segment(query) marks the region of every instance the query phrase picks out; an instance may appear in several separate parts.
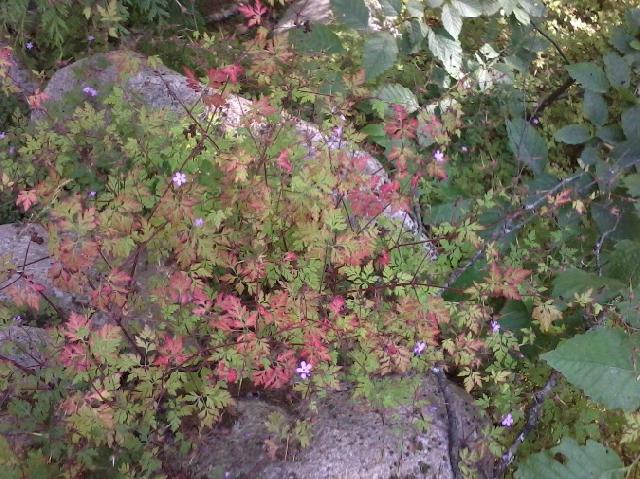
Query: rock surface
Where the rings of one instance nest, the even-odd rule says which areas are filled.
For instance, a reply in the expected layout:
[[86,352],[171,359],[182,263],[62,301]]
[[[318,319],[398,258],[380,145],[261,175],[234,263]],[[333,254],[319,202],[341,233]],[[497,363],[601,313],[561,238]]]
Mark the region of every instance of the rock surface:
[[29,288],[28,281],[44,286],[43,295],[53,302],[61,311],[70,311],[78,306],[75,301],[73,296],[55,287],[49,276],[49,271],[53,264],[48,248],[48,234],[42,226],[35,224],[6,224],[0,226],[0,301],[10,301],[8,290],[12,287],[19,289]]
[[[37,84],[29,70],[23,66],[21,62],[15,55],[11,46],[7,42],[0,41],[0,71],[4,72],[0,74],[0,84],[4,84],[9,87],[24,100],[26,101],[26,97],[31,95],[37,90]],[[2,76],[6,77],[3,80]]]
[[16,366],[24,369],[33,370],[43,367],[47,361],[47,356],[46,352],[47,348],[51,346],[51,339],[48,332],[43,329],[16,324],[0,329],[0,357],[13,362]]
[[[352,400],[348,392],[333,393],[319,405],[318,415],[313,418],[313,438],[309,447],[291,454],[287,460],[270,460],[265,449],[265,441],[272,438],[264,423],[269,414],[276,412],[291,420],[293,415],[283,408],[257,399],[245,399],[238,402],[238,418],[229,431],[220,431],[203,438],[190,464],[190,473],[194,478],[265,479],[362,479],[423,478],[454,479],[458,477],[450,461],[451,442],[463,437],[472,448],[474,441],[479,441],[481,424],[469,396],[455,385],[447,385],[451,394],[444,395],[435,376],[431,373],[423,381],[412,404],[385,410],[377,410]],[[489,477],[489,463],[484,463],[480,468],[478,477]],[[452,409],[458,420],[451,426],[448,413]],[[419,423],[426,420],[429,425],[425,430],[420,430]]]

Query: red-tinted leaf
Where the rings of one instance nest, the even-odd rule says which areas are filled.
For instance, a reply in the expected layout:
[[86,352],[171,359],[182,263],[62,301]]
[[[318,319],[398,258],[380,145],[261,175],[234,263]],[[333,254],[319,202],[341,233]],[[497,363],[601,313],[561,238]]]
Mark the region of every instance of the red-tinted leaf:
[[22,208],[24,212],[28,211],[33,205],[37,203],[37,199],[36,190],[24,190],[19,192],[16,202],[16,205]]

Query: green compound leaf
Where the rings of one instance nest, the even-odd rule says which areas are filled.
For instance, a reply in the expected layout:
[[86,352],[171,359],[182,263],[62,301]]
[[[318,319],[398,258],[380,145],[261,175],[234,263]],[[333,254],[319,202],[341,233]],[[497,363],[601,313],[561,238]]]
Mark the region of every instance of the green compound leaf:
[[512,121],[507,121],[507,130],[510,146],[517,160],[528,166],[534,173],[538,174],[542,173],[547,163],[548,153],[547,144],[534,128],[527,122],[521,119],[515,119]]
[[345,52],[339,37],[334,33],[326,25],[316,24],[312,24],[308,32],[300,28],[293,29],[289,33],[289,41],[298,52],[312,54],[323,53],[335,54]]
[[593,300],[599,302],[605,302],[617,295],[620,290],[624,287],[624,284],[614,279],[601,277],[593,273],[589,273],[579,269],[569,269],[557,275],[553,282],[552,296],[563,302],[569,302],[573,300],[575,295],[584,293],[591,289]]
[[608,106],[602,95],[589,90],[585,91],[583,107],[583,113],[586,119],[596,125],[604,125],[608,118]]
[[555,137],[557,140],[568,144],[580,144],[584,143],[589,140],[591,136],[587,128],[582,125],[572,124],[573,125],[568,125],[562,128],[556,132]]
[[409,114],[415,112],[419,107],[418,100],[412,91],[398,84],[387,84],[377,89],[374,93],[374,97],[375,97],[389,104],[389,106],[395,104],[403,106]]
[[388,33],[384,32],[378,32],[369,36],[365,41],[363,52],[363,66],[365,70],[365,77],[367,81],[373,80],[390,68],[395,65],[399,52],[397,43],[394,37]]
[[574,439],[565,437],[558,446],[532,455],[522,462],[515,474],[515,479],[620,479],[624,478],[623,463],[616,452],[595,441],[588,440],[584,446],[579,445]]
[[367,29],[369,25],[369,10],[364,1],[365,0],[331,0],[331,8],[338,22],[344,25],[357,29]]
[[635,106],[628,109],[623,112],[621,118],[622,128],[625,135],[628,140],[640,140],[640,106]]
[[579,63],[577,64],[573,64],[566,67],[570,76],[586,89],[601,93],[606,93],[609,88],[609,83],[602,69],[594,63]]
[[636,349],[640,344],[637,336],[632,336],[619,329],[601,328],[571,338],[560,344],[555,350],[541,356],[552,367],[562,373],[571,384],[583,390],[585,394],[607,408],[620,408],[630,411],[640,408],[640,382],[638,378],[640,371],[635,364]]
[[625,88],[629,86],[631,74],[631,70],[624,58],[614,52],[609,52],[603,56],[606,75],[611,85],[616,89]]
[[448,74],[455,78],[461,77],[462,57],[462,48],[460,42],[437,33],[430,29],[427,34],[428,40],[428,46],[430,51],[437,59],[441,61]]
[[454,7],[447,3],[448,4],[443,5],[441,13],[441,18],[443,26],[448,33],[454,38],[458,38],[462,28],[463,22],[462,16],[460,14]]

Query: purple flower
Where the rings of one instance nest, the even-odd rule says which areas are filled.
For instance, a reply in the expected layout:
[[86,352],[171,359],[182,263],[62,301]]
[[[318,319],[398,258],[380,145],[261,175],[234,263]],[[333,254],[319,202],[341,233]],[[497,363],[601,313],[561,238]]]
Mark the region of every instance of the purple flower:
[[511,413],[509,413],[503,417],[501,421],[501,425],[504,427],[511,427],[513,424],[514,423],[513,418]]
[[300,363],[300,367],[296,369],[296,373],[300,374],[301,378],[306,380],[311,374],[312,366],[311,364],[306,362],[307,361],[301,361]]
[[493,320],[492,320],[490,324],[491,329],[494,334],[500,333],[499,332],[501,328],[500,324],[497,321]]
[[202,227],[203,226],[205,222],[203,218],[196,218],[194,221],[194,226],[198,228]]
[[34,47],[34,43],[30,41],[25,44],[25,48],[28,50],[32,50]]
[[433,156],[436,161],[436,162],[441,163],[445,161],[445,156],[444,154],[441,150],[437,149]]
[[16,315],[13,319],[14,322],[18,324],[21,324],[23,321],[23,317],[20,315]]
[[187,182],[187,178],[185,174],[181,172],[177,172],[172,176],[172,181],[175,187],[178,188]]
[[96,198],[95,197],[97,193],[96,191],[91,191],[87,194],[92,198]]
[[2,131],[4,132],[0,132],[0,140],[4,140],[6,137],[6,132]]
[[87,41],[89,42],[93,42],[95,39],[96,38],[92,35],[88,35],[87,37]]
[[462,147],[461,145],[461,152],[464,154],[468,153],[469,150],[467,146],[463,145]]
[[88,96],[92,97],[96,97],[97,95],[97,90],[91,87],[87,87],[84,87],[82,91]]
[[538,118],[537,117],[533,117],[531,120],[531,123],[535,125],[538,125],[540,122]]
[[426,343],[424,341],[420,341],[418,342],[417,342],[413,349],[413,353],[416,355],[421,355],[423,351],[424,351],[426,347]]

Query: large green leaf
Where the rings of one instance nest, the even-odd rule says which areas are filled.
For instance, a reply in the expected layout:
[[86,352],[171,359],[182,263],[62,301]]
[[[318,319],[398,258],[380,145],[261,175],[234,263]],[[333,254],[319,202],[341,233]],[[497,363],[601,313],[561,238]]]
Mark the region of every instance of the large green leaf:
[[461,31],[463,23],[462,17],[457,9],[456,9],[448,3],[443,5],[441,13],[441,18],[443,26],[445,29],[452,37],[457,38]]
[[302,53],[314,54],[315,53],[342,53],[344,50],[339,37],[334,33],[326,25],[316,24],[312,24],[309,31],[300,28],[292,29],[288,35],[289,40],[296,50]]
[[548,153],[547,144],[534,128],[527,122],[521,119],[515,119],[511,121],[507,121],[507,131],[511,149],[515,155],[517,160],[528,166],[534,173],[538,174],[542,173],[547,163]]
[[447,73],[455,78],[459,78],[461,75],[462,59],[462,47],[458,41],[437,33],[431,29],[429,29],[427,37],[428,37],[428,44],[430,52],[438,59],[441,61]]
[[580,144],[584,143],[589,140],[591,136],[587,128],[582,125],[575,124],[571,124],[564,127],[557,131],[554,137],[559,141],[569,144]]
[[625,322],[631,326],[635,328],[640,328],[640,301],[636,300],[629,300],[618,303],[617,307]]
[[636,197],[640,197],[640,174],[634,174],[632,175],[628,175],[623,178],[623,184],[627,189],[630,195]]
[[459,12],[461,16],[466,18],[473,17],[477,17],[483,15],[483,7],[478,0],[451,0],[451,5]]
[[560,344],[556,349],[541,356],[552,367],[562,373],[571,384],[583,390],[585,394],[607,408],[621,408],[632,412],[640,407],[640,370],[636,364],[636,349],[640,344],[637,336],[631,336],[621,329],[599,328],[571,338]]
[[623,57],[612,51],[607,53],[603,57],[606,75],[611,85],[615,88],[625,88],[629,86],[631,71],[629,66],[626,62]]
[[408,113],[414,113],[419,107],[418,100],[412,91],[398,84],[387,84],[377,89],[374,93],[374,97],[375,97],[386,102],[390,105],[395,104],[403,106]]
[[335,16],[337,21],[347,26],[357,29],[367,29],[369,25],[369,10],[364,0],[331,0],[331,8]]
[[602,93],[606,93],[609,88],[609,83],[602,69],[594,63],[579,63],[566,66],[570,76],[586,89]]
[[604,125],[608,118],[608,107],[606,102],[601,94],[589,90],[585,91],[583,106],[583,112],[586,119],[596,125]]
[[379,32],[369,35],[365,41],[363,52],[363,65],[365,72],[365,77],[367,81],[373,80],[381,74],[393,66],[396,62],[398,54],[398,46],[394,37],[388,33],[384,32]]
[[605,302],[617,295],[620,290],[624,287],[624,284],[614,279],[600,277],[594,274],[577,269],[569,269],[557,275],[553,282],[552,296],[564,302],[569,302],[573,300],[575,295],[587,292],[591,289],[593,300],[599,302]]
[[621,118],[622,128],[625,135],[628,140],[640,141],[640,106],[634,106],[624,111]]
[[633,287],[637,287],[640,283],[640,241],[625,239],[616,242],[614,248],[603,255],[603,273],[608,277],[617,279],[624,283]]
[[393,17],[395,16],[399,16],[402,10],[402,0],[379,0],[382,11],[384,15]]
[[594,441],[588,440],[584,446],[579,445],[574,439],[565,437],[558,446],[530,456],[520,464],[515,474],[516,479],[620,479],[624,477],[623,463],[616,452]]

